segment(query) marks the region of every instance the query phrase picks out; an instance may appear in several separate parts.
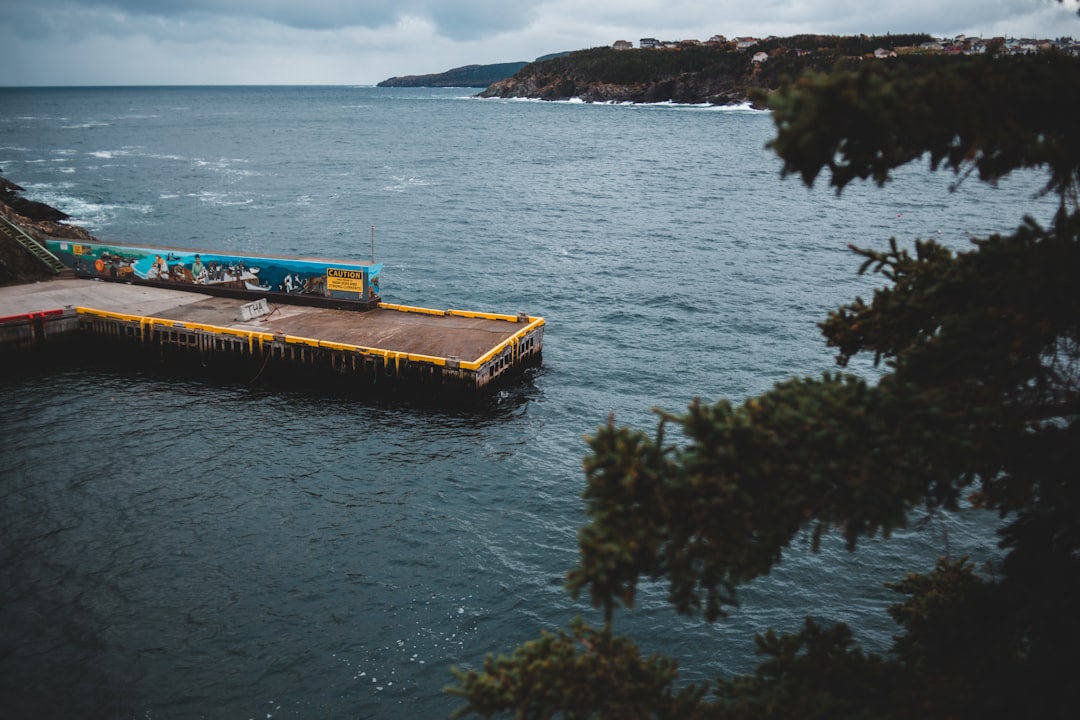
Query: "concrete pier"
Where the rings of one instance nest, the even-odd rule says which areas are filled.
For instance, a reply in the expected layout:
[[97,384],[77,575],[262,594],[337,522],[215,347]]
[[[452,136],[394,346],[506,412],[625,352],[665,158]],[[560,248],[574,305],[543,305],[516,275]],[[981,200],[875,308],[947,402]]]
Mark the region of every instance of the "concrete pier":
[[255,377],[309,376],[334,382],[344,389],[441,389],[473,393],[497,386],[541,361],[544,320],[538,317],[410,307],[386,304],[365,312],[287,304],[271,298],[247,301],[186,290],[83,279],[58,279],[38,283],[0,288],[0,358],[23,351],[48,348],[51,343],[72,341],[126,360],[136,356],[157,363],[236,371]]

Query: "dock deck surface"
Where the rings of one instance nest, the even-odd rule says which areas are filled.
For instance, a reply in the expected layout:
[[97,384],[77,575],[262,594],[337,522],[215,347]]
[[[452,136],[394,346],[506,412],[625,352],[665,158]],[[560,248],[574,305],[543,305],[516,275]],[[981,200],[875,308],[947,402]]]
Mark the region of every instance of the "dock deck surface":
[[240,319],[239,309],[245,301],[179,290],[81,279],[57,279],[26,285],[0,287],[0,318],[72,307],[86,307],[109,312],[210,325],[230,329],[288,335],[398,352],[474,361],[515,334],[521,328],[518,324],[489,318],[401,311],[383,308],[363,312],[274,303],[269,301],[272,313],[244,321]]

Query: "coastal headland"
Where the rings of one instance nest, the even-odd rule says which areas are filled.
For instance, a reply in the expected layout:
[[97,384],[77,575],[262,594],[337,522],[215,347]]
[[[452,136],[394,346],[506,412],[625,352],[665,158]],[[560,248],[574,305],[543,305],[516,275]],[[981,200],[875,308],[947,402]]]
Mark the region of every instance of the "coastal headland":
[[689,40],[678,43],[643,42],[639,49],[625,43],[579,51],[526,66],[510,78],[491,84],[478,97],[520,98],[619,103],[661,103],[759,106],[761,94],[777,89],[785,79],[794,79],[809,71],[828,71],[840,67],[878,61],[900,62],[915,66],[938,60],[944,55],[940,42],[925,34],[877,37],[805,35],[768,39],[740,38],[729,40],[719,37],[704,43]]
[[717,35],[702,43],[694,39],[668,43],[645,37],[636,48],[628,41],[617,41],[612,45],[547,56],[528,64],[517,63],[459,68],[438,74],[392,78],[378,84],[387,87],[449,86],[478,87],[490,80],[477,97],[621,103],[660,103],[728,105],[748,104],[758,107],[764,94],[777,89],[786,78],[794,79],[809,71],[828,71],[840,67],[880,61],[907,64],[915,70],[955,56],[993,54],[1028,54],[1052,47],[1068,52],[1076,52],[1076,46],[1062,47],[1055,41],[968,38],[936,39],[926,33],[877,36],[844,36],[802,35],[782,37],[728,39]]

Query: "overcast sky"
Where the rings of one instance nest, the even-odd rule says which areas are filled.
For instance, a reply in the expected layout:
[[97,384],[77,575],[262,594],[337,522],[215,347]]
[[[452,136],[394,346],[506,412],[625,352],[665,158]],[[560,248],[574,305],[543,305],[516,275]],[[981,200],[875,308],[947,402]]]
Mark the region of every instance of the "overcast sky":
[[542,55],[652,37],[663,40],[704,39],[716,34],[732,37],[804,34],[877,34],[919,32],[940,36],[1080,37],[1076,0],[985,0],[693,0],[0,0],[0,85],[324,84],[369,85],[393,76],[441,72],[462,65],[535,60]]

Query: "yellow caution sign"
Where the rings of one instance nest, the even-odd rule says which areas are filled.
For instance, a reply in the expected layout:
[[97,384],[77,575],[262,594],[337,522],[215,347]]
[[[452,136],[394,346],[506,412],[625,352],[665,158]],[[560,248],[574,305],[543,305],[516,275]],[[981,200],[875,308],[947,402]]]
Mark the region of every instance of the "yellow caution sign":
[[335,268],[327,268],[326,273],[326,281],[327,289],[331,291],[337,291],[363,293],[364,272],[359,270],[350,270]]

